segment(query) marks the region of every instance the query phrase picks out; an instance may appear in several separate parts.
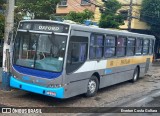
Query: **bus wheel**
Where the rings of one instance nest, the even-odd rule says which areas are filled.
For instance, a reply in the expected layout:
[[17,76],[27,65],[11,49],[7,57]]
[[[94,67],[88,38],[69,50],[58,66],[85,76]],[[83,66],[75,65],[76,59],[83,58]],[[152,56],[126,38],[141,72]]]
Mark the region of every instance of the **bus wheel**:
[[137,81],[139,77],[139,71],[137,66],[134,71],[132,81],[133,83]]
[[95,95],[97,93],[99,86],[99,82],[96,76],[92,76],[89,81],[87,87],[87,93],[85,94],[87,97],[91,97]]

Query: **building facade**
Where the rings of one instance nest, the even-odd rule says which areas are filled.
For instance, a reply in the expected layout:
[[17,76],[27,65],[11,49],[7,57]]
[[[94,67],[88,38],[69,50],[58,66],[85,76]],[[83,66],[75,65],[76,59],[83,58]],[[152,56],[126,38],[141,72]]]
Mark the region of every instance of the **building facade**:
[[[96,7],[94,4],[101,5],[103,4],[102,0],[88,0],[89,2],[86,2],[86,0],[61,0],[61,2],[57,5],[56,12],[56,16],[63,16],[67,15],[70,11],[83,12],[83,10],[87,9],[95,13],[93,14],[95,15],[93,20],[94,22],[98,22],[100,18],[101,14],[100,15],[99,7]],[[90,2],[94,3],[93,4],[89,3]]]
[[[134,30],[147,30],[151,28],[146,24],[147,23],[141,21],[140,18],[140,12],[142,1],[143,0],[133,0],[132,5],[133,6],[132,9],[132,18],[133,16],[131,23],[131,29]],[[130,6],[130,0],[116,0],[118,1],[122,4],[122,8],[121,9],[120,8],[118,12],[122,14],[127,16],[129,12]],[[126,17],[125,24],[119,27],[122,29],[128,29],[128,17]]]
[[[94,4],[93,4],[86,2],[86,0],[61,0],[61,2],[57,5],[56,14],[58,16],[63,16],[67,15],[70,11],[82,12],[85,9],[87,9],[94,12],[94,19],[91,21],[98,23],[100,19],[101,15],[101,13],[98,6],[97,8],[96,6],[96,5],[100,6],[104,7],[103,6],[105,0],[87,0],[90,2],[94,3]],[[131,27],[131,31],[133,32],[145,34],[152,34],[150,30],[149,32],[150,27],[144,22],[139,19],[141,19],[141,15],[140,11],[142,2],[144,0],[132,0],[132,14]],[[122,25],[121,24],[120,29],[124,30],[128,30],[128,19],[129,15],[130,3],[131,0],[116,0],[122,4],[121,10],[120,8],[117,13],[121,14],[126,17],[125,18],[124,25]],[[155,56],[156,58],[160,58],[160,39],[156,39],[155,46]]]
[[[71,11],[81,12],[85,9],[87,9],[93,12],[94,12],[94,17],[93,21],[98,23],[100,19],[101,15],[99,8],[100,7],[96,7],[94,4],[99,6],[103,6],[104,2],[103,1],[105,0],[89,0],[89,2],[86,2],[86,0],[61,0],[61,2],[57,5],[56,14],[58,16],[62,16],[66,15]],[[142,0],[133,0],[132,15],[131,28],[133,30],[147,30],[151,28],[146,24],[147,23],[141,21],[140,18],[140,11]],[[118,14],[119,13],[123,15],[126,15],[126,20],[124,21],[124,25],[122,25],[121,24],[120,29],[127,30],[128,28],[128,17],[127,17],[129,12],[130,6],[130,0],[116,0],[122,4],[122,8],[118,10]],[[90,2],[95,3],[93,4],[89,3]]]

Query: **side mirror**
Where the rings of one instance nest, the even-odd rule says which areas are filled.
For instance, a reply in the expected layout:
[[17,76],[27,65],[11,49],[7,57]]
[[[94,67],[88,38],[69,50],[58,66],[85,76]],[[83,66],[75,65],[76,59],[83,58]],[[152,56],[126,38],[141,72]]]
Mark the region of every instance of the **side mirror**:
[[13,35],[13,34],[12,30],[11,32],[10,30],[8,37],[7,43],[9,46],[12,39]]

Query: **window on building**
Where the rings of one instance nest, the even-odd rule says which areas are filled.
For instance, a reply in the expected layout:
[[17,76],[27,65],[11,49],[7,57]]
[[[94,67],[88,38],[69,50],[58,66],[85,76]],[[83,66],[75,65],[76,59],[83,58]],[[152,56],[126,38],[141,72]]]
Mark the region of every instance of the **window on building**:
[[126,41],[126,37],[119,36],[117,39],[117,45],[116,43],[117,47],[116,54],[118,57],[126,56],[125,55]]
[[126,55],[129,56],[133,56],[134,55],[135,47],[135,38],[128,38],[127,41],[127,50]]
[[115,56],[115,38],[116,40],[115,36],[106,36],[105,41],[104,55],[104,57],[109,58]]
[[93,34],[91,35],[90,46],[90,59],[95,59],[103,57],[103,53],[104,41],[104,36],[103,35]]
[[129,19],[128,18],[128,10],[124,10],[120,11],[120,13],[124,19],[125,20]]
[[81,5],[85,5],[90,4],[90,0],[81,0]]
[[137,38],[136,41],[136,45],[135,54],[137,55],[141,55],[142,54],[143,44],[143,39],[139,38]]
[[67,0],[61,0],[59,4],[59,6],[67,6]]
[[144,55],[148,54],[149,50],[149,40],[144,40],[143,47],[143,53]]

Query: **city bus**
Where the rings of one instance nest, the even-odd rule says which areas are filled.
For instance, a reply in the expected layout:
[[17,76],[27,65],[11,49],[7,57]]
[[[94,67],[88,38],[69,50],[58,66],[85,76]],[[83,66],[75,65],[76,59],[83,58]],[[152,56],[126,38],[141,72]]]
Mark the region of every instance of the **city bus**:
[[99,89],[119,83],[131,80],[133,82],[134,82],[145,74],[149,69],[150,64],[152,63],[155,39],[155,37],[150,35],[140,34],[117,30],[104,29],[96,27],[86,26],[82,25],[59,22],[48,20],[29,20],[25,21],[21,21],[17,30],[16,36],[13,42],[13,49],[11,53],[11,69],[10,86],[18,89],[44,95],[62,99],[69,98],[80,94],[84,94],[88,97],[92,97],[97,93]]

